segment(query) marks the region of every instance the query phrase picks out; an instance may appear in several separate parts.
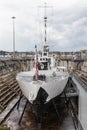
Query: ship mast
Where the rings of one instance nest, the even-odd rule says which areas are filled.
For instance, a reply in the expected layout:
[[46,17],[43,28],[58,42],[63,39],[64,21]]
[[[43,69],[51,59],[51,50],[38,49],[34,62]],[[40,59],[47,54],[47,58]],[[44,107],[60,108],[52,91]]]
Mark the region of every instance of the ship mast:
[[45,11],[44,21],[45,33],[45,38],[44,39],[46,45],[47,42],[47,20],[46,9],[47,7],[45,2],[45,7],[44,5]]
[[40,7],[44,8],[45,11],[44,16],[44,30],[45,36],[44,34],[44,39],[43,52],[43,56],[48,56],[49,54],[49,46],[47,42],[47,12],[46,12],[48,7],[49,8],[52,6],[47,6],[46,2],[45,5]]
[[[40,8],[44,8],[44,12],[45,10],[44,15],[44,26],[45,30],[44,31],[45,35],[44,36],[44,40],[43,51],[43,55],[42,56],[48,56],[49,54],[49,46],[47,42],[47,14],[46,10],[47,12],[47,8],[52,8],[52,6],[47,6],[47,3],[45,3],[44,6],[39,6]],[[46,55],[44,55],[44,54],[45,54]]]
[[43,56],[48,56],[49,54],[49,45],[47,43],[47,15],[46,10],[48,7],[46,3],[45,2],[44,8],[45,12],[44,15],[45,13],[44,20],[44,32],[45,30],[44,34],[45,32],[44,39],[43,52]]

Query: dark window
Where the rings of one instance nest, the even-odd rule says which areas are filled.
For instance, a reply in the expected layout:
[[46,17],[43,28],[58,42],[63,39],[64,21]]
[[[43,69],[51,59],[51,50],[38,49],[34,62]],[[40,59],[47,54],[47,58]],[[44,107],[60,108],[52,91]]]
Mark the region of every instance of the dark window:
[[47,56],[47,53],[44,53],[44,56]]

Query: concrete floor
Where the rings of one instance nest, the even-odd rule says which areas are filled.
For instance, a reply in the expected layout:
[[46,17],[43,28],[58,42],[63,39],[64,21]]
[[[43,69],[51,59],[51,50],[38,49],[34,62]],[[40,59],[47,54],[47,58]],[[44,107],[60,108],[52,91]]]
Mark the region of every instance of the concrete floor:
[[[20,125],[18,125],[18,122],[20,118],[24,105],[26,101],[26,100],[27,99],[23,98],[20,104],[19,110],[18,110],[15,108],[14,110],[8,118],[5,123],[10,127],[10,130],[38,130],[36,120],[35,114],[30,110],[29,105],[30,104],[28,104],[24,114]],[[62,123],[62,125],[60,126],[54,111],[50,112],[47,116],[43,118],[42,123],[42,129],[40,130],[74,130],[74,127],[71,115],[70,116],[69,112]],[[9,106],[9,107],[13,105],[15,101],[13,101]],[[4,111],[0,116],[3,117],[4,115]],[[10,108],[7,108],[7,112],[9,109]]]
[[[20,118],[21,112],[22,114],[23,107],[25,103],[25,99],[23,99],[21,104],[20,105],[19,111],[16,109],[14,110],[10,116],[6,121],[6,124],[13,130],[38,130],[36,119],[35,114],[29,109],[29,105],[28,104],[24,114],[20,125],[18,125],[18,122]],[[44,118],[46,117],[43,118],[42,125],[42,130],[60,130],[60,126],[59,128],[57,120],[55,121],[54,122],[52,118],[51,120],[51,116],[54,116],[51,114],[50,118],[48,117]]]

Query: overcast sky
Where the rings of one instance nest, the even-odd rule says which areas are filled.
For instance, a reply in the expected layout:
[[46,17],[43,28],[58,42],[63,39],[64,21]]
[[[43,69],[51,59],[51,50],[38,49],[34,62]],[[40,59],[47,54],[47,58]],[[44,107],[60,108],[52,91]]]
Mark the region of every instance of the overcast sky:
[[0,50],[11,51],[13,51],[13,37],[12,39],[13,31],[13,25],[11,17],[14,16],[16,17],[15,22],[15,47],[17,51],[34,51],[34,47],[36,43],[37,44],[39,49],[41,49],[41,47],[44,42],[44,24],[43,20],[44,14],[44,9],[39,6],[43,6],[46,1],[46,4],[51,7],[47,9],[48,22],[47,25],[47,39],[50,46],[50,50],[57,51],[78,51],[81,49],[87,49],[87,0],[0,0]]

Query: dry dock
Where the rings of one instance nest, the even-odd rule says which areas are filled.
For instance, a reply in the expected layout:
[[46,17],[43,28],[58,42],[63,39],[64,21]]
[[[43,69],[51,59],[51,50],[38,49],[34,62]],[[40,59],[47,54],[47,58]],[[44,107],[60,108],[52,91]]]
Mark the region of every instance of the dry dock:
[[[57,101],[56,103],[58,110],[58,111],[60,115],[59,117],[61,120],[62,121],[60,125],[60,121],[57,117],[56,111],[55,110],[52,104],[51,103],[51,108],[49,112],[48,110],[43,117],[42,122],[42,130],[75,130],[75,129],[77,126],[76,121],[77,123],[77,120],[75,116],[76,116],[76,114],[73,110],[74,108],[72,106],[71,101],[73,100],[69,99],[70,95],[71,97],[74,96],[72,95],[77,96],[76,90],[77,89],[73,87],[73,89],[71,88],[67,88],[66,92],[67,91],[68,91],[67,96],[68,103],[69,104],[65,103],[65,96],[63,95],[58,99],[58,103]],[[26,102],[26,98],[25,97],[21,97],[21,100],[19,105],[19,109],[17,109],[19,98],[20,100],[20,96],[16,96],[9,104],[6,108],[0,115],[1,127],[3,123],[4,124],[7,124],[8,127],[10,127],[10,129],[15,130],[38,130],[37,124],[37,120],[35,115],[33,111],[32,112],[31,107],[29,103],[28,103],[24,113],[23,116],[22,120],[21,117],[21,115]],[[71,89],[76,91],[72,94],[71,91],[70,93]],[[21,119],[20,126],[19,124],[20,118]],[[68,85],[70,84],[68,81]],[[59,102],[61,102],[60,104],[59,106]],[[73,84],[73,82],[70,83]]]
[[[24,97],[21,101],[20,106],[18,111],[16,107],[7,119],[6,119],[4,123],[8,125],[8,127],[9,127],[13,130],[38,130],[36,119],[35,114],[32,112],[30,107],[28,103],[27,106],[27,107],[25,111],[20,125],[18,123],[20,119],[21,114],[23,110],[24,105],[25,105],[26,100]],[[65,118],[60,126],[54,110],[52,110],[48,113],[45,114],[48,114],[43,117],[42,125],[42,129],[40,130],[75,130],[74,123],[73,124],[73,119],[70,112],[67,113],[64,118]],[[7,112],[8,112],[11,106],[14,106],[14,102],[15,103],[17,99],[15,99],[15,100],[11,102],[11,103],[6,110],[7,111],[4,111],[1,115],[1,119],[3,119],[6,113]]]
[[[22,94],[20,99],[21,90],[16,80],[16,74],[20,71],[26,71],[33,67],[33,61],[31,61],[28,59],[29,60],[13,61],[7,61],[6,63],[2,61],[0,61],[2,65],[0,67],[3,68],[0,74],[1,74],[0,77],[0,130],[4,130],[4,127],[8,127],[9,129],[6,130],[38,130],[37,121],[36,117],[29,103],[28,103],[23,115],[23,118],[21,119],[21,115],[26,102],[26,99]],[[57,117],[57,114],[54,107],[52,105],[51,108],[43,115],[42,122],[42,130],[86,130],[87,126],[86,122],[87,120],[86,109],[87,111],[87,101],[86,103],[87,95],[87,82],[86,73],[83,72],[78,70],[79,71],[77,71],[71,75],[71,77],[68,83],[64,92],[66,93],[62,95],[61,96],[56,103],[57,109],[60,118]],[[20,101],[19,108],[20,109],[17,109],[19,101]],[[5,123],[7,126],[3,126]],[[19,122],[20,120],[20,125],[19,126]],[[61,122],[60,124],[60,120],[61,118]]]

